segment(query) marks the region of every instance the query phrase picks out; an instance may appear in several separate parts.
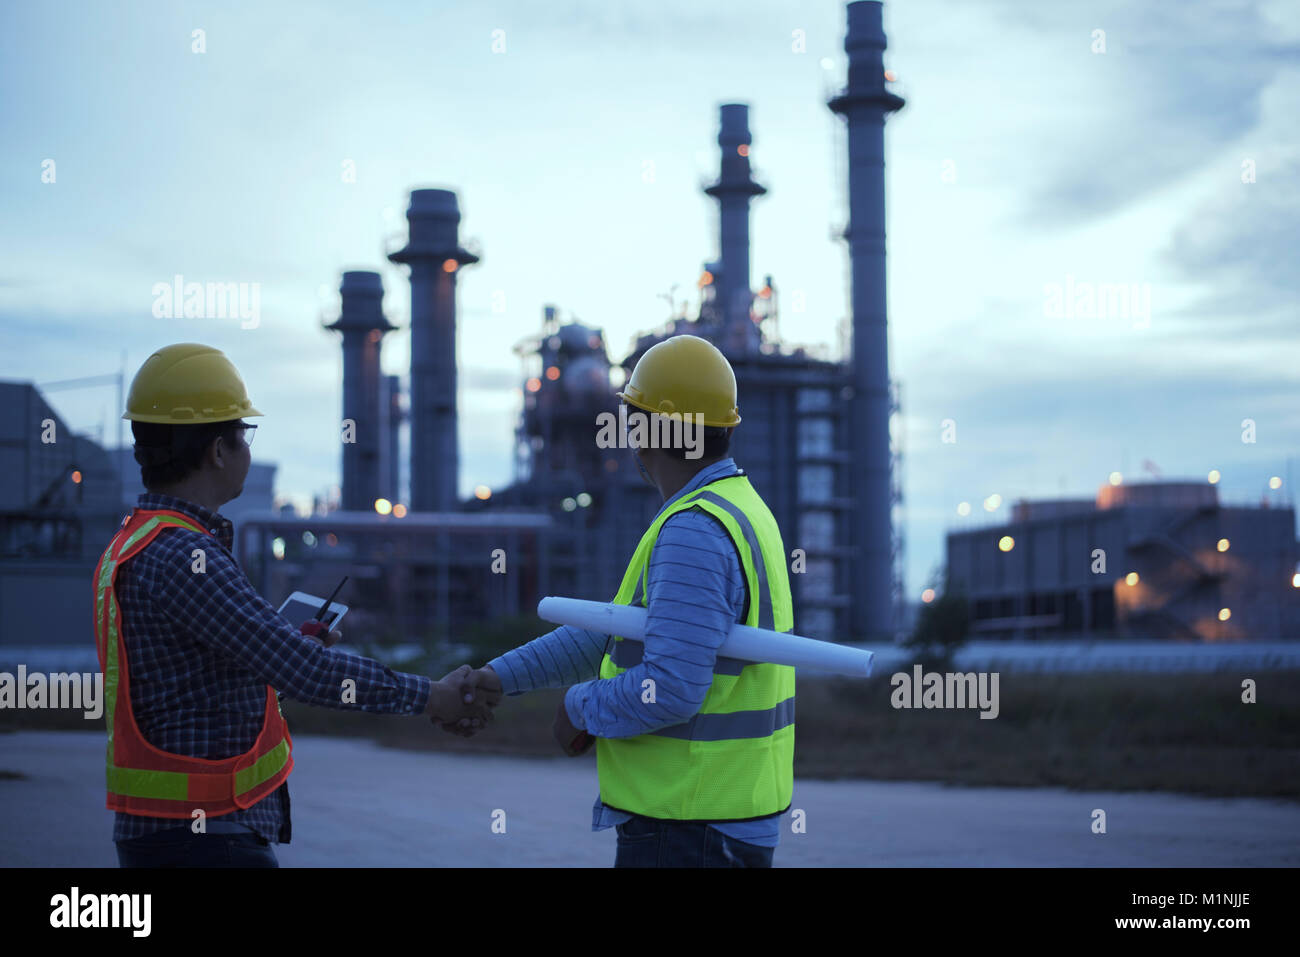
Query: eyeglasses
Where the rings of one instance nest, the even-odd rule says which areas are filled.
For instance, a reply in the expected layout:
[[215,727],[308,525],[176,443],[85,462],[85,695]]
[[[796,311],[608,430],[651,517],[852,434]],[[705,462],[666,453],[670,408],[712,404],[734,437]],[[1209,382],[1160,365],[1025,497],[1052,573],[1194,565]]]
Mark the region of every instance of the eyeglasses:
[[258,426],[254,424],[245,424],[238,425],[235,430],[246,447],[251,447],[256,430]]

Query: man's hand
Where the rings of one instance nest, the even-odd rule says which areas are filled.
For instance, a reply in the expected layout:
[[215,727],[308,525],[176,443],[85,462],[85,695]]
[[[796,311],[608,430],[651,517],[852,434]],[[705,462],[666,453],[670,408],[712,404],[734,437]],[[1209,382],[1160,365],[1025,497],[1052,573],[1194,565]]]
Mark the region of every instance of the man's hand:
[[[471,733],[486,726],[491,721],[490,693],[478,690],[473,681],[473,670],[467,665],[463,665],[433,684],[425,712],[433,721],[459,733]],[[499,702],[499,694],[495,700]]]
[[[488,664],[478,669],[471,669],[469,678],[476,691],[475,697],[493,709],[502,701],[503,689],[499,676]],[[458,721],[446,721],[441,723],[444,730],[466,737],[470,737],[481,729],[482,725],[476,725],[465,718]],[[469,666],[465,665],[452,674],[456,674]]]
[[567,756],[577,756],[586,752],[595,741],[594,737],[573,725],[568,715],[564,700],[562,697],[553,724],[553,735]]
[[331,647],[339,642],[342,637],[342,632],[337,630],[326,632],[326,625],[322,622],[313,620],[300,624],[300,632],[319,641],[327,648]]

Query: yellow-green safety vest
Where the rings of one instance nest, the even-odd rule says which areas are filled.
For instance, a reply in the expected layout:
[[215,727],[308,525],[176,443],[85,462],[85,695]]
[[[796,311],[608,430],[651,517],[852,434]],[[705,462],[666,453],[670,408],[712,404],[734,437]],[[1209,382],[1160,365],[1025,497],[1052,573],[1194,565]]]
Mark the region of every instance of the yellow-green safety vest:
[[[689,721],[637,736],[596,739],[601,802],[609,807],[658,819],[732,821],[761,818],[784,812],[790,805],[793,781],[795,674],[794,667],[717,657],[712,683],[701,709]],[[626,570],[614,604],[647,604],[646,587],[650,554],[664,522],[677,512],[696,507],[716,518],[728,532],[737,550],[749,597],[744,624],[785,632],[793,629],[792,603],[782,540],[775,518],[743,473],[711,482],[667,506],[643,535]],[[599,677],[610,680],[641,661],[645,645],[639,641],[612,635],[612,646],[602,660]]]

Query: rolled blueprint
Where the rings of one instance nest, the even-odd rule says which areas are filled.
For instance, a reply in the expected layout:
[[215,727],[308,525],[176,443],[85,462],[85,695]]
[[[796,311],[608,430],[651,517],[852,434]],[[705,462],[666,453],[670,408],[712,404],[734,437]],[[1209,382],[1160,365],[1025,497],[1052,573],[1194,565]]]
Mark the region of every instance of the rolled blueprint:
[[[718,651],[717,655],[747,661],[775,663],[815,671],[865,678],[871,674],[874,653],[801,636],[733,623],[731,630]],[[644,641],[647,610],[639,605],[621,605],[550,596],[539,601],[538,616],[550,622],[582,628],[599,633]]]

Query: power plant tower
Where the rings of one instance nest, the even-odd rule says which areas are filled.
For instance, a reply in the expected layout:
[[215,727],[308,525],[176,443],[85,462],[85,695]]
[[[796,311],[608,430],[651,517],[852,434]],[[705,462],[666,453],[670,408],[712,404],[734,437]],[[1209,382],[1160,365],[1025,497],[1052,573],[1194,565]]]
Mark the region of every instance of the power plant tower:
[[863,640],[892,639],[894,630],[892,588],[892,510],[889,425],[891,402],[887,348],[885,243],[884,128],[885,117],[903,107],[905,101],[885,88],[883,54],[887,44],[882,25],[882,3],[872,0],[849,3],[845,49],[848,56],[848,82],[843,92],[829,101],[829,108],[846,119],[848,130],[849,225],[846,230],[851,268],[852,345],[849,426],[854,505],[850,514],[852,558],[850,594],[854,596],[850,621],[853,635]]
[[440,189],[412,189],[407,212],[409,235],[406,247],[389,255],[391,262],[409,265],[411,288],[410,478],[411,508],[416,511],[451,511],[456,508],[458,471],[456,312],[456,279],[460,267],[478,262],[478,257],[459,246],[458,234],[460,216],[456,193]]
[[748,123],[748,105],[721,104],[718,142],[720,149],[720,170],[717,182],[705,188],[704,192],[718,201],[719,209],[719,275],[715,277],[716,301],[720,326],[718,346],[730,356],[756,351],[759,343],[758,331],[748,319],[751,301],[750,276],[749,206],[751,198],[765,194],[767,190],[752,179],[749,156],[752,140]]
[[[340,289],[341,307],[339,319],[325,328],[342,333],[343,344],[343,399],[342,508],[346,510],[370,510],[380,495],[381,467],[385,454],[380,402],[381,392],[380,350],[383,334],[396,328],[387,321],[382,309],[383,288],[380,273],[367,271],[349,271],[343,273]],[[384,495],[392,495],[392,490],[384,489]]]

